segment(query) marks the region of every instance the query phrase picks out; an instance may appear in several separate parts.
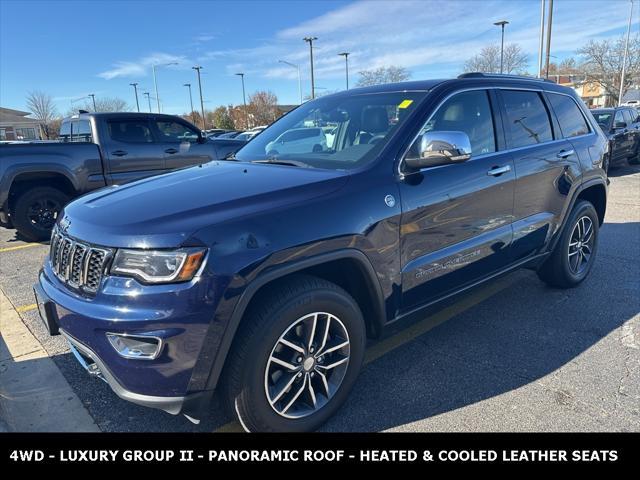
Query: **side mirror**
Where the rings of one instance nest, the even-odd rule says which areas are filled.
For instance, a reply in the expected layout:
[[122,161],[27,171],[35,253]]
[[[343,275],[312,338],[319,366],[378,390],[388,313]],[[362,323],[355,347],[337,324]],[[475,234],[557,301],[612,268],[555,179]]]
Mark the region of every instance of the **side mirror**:
[[405,157],[405,161],[408,166],[414,169],[418,169],[430,167],[463,162],[467,160],[471,157],[471,147],[469,138],[466,133],[459,131],[435,131],[422,134],[414,143]]
[[623,129],[627,127],[627,123],[623,121],[618,121],[620,122],[615,122],[614,127],[614,129]]

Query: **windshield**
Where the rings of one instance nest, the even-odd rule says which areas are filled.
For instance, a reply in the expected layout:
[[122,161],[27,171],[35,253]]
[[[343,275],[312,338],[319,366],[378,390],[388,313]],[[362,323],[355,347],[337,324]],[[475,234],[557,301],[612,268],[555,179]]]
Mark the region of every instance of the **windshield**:
[[236,159],[242,161],[274,162],[300,166],[330,169],[351,169],[359,167],[373,160],[394,132],[425,96],[427,92],[391,92],[387,93],[367,94],[321,98],[303,105],[284,116],[252,140],[236,154]]

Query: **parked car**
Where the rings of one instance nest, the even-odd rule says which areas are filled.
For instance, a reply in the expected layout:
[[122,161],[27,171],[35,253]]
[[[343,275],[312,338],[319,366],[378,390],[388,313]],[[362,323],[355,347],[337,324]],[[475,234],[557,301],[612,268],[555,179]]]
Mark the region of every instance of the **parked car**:
[[627,163],[632,164],[640,164],[640,112],[631,107],[619,107],[611,108],[595,109],[591,111],[598,124],[609,140],[609,153],[607,157],[607,167],[618,167]]
[[204,163],[214,159],[223,159],[246,143],[233,140],[212,143],[207,141],[199,129],[177,116],[139,113],[84,113],[65,119],[61,124],[60,141],[0,145],[0,224],[15,227],[20,234],[30,240],[41,240],[49,237],[59,211],[71,199],[92,190],[108,185],[120,184],[181,168]]
[[260,132],[248,131],[247,131],[239,133],[236,137],[233,138],[236,140],[241,140],[247,142],[249,141],[259,133]]
[[273,141],[268,144],[266,148],[270,155],[291,154],[296,153],[319,152],[327,149],[327,142],[325,134],[321,128],[315,127],[312,128],[307,127],[303,128],[297,128],[286,131]]
[[[543,281],[558,288],[576,287],[587,277],[595,261],[607,200],[607,177],[602,165],[608,141],[573,90],[547,81],[526,77],[466,74],[455,79],[397,83],[348,90],[309,101],[277,121],[236,153],[234,162],[216,162],[88,194],[70,203],[58,220],[35,290],[40,313],[51,335],[62,334],[90,374],[102,377],[122,399],[199,419],[215,389],[220,389],[229,409],[248,431],[303,431],[316,429],[343,404],[361,369],[367,337],[377,338],[398,321],[423,316],[427,307],[519,267],[535,268]],[[333,149],[318,151],[313,142],[306,142],[307,150],[271,156],[272,145],[285,133],[302,129],[311,119],[323,119],[337,126]]]
[[225,139],[232,139],[236,137],[241,133],[243,133],[240,131],[228,131],[218,136],[218,138]]
[[205,131],[206,136],[209,138],[216,138],[221,135],[227,132],[228,132],[228,130],[222,129],[210,129]]

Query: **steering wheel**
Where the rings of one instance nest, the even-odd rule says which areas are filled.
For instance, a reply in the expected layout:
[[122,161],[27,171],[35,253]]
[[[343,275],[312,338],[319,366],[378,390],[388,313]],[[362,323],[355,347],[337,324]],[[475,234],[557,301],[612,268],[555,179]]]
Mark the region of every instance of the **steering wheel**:
[[379,135],[375,135],[366,143],[369,144],[374,144],[385,138],[386,134],[377,134]]

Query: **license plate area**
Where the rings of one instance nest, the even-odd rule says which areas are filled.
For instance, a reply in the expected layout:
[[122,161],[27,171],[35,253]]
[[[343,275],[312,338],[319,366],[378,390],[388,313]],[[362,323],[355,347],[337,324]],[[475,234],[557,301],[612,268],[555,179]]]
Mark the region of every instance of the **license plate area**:
[[57,317],[53,302],[50,301],[38,285],[34,285],[34,293],[39,314],[42,321],[49,334],[53,336],[60,334],[59,330],[59,326],[57,321]]

